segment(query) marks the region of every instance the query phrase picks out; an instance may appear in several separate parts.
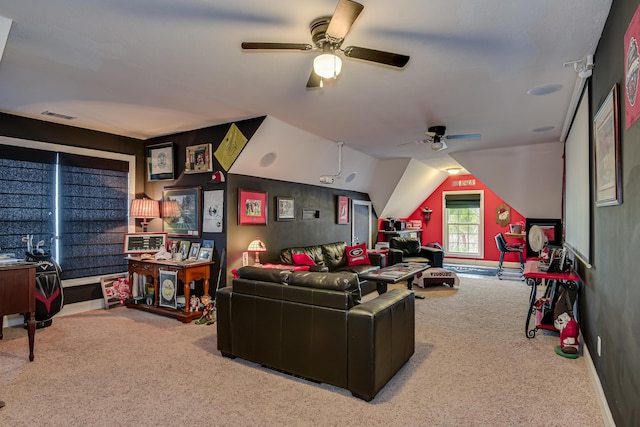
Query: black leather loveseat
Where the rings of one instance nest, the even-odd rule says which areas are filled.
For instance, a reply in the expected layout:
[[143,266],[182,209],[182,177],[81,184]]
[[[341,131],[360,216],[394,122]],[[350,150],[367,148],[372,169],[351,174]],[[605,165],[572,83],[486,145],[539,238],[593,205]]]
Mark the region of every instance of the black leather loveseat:
[[[293,247],[282,249],[280,255],[280,263],[285,264],[292,265],[296,264],[293,257],[298,254],[307,254],[316,265],[311,267],[311,271],[347,272],[352,272],[358,274],[364,274],[378,269],[385,266],[387,262],[386,256],[379,253],[367,253],[369,261],[367,264],[353,265],[349,265],[347,255],[347,247],[345,242],[335,242],[330,243],[300,247]],[[377,283],[370,281],[361,281],[360,284],[363,296],[377,289]]]
[[402,262],[412,262],[429,263],[431,267],[436,267],[440,268],[443,266],[444,256],[443,250],[435,247],[422,246],[420,240],[416,238],[392,237],[389,242],[389,249],[388,253],[389,259],[389,265],[396,264]]
[[217,349],[226,357],[239,357],[281,371],[350,390],[354,396],[370,401],[411,357],[415,349],[415,313],[414,294],[406,289],[394,289],[361,304],[356,303],[358,279],[355,273],[292,272],[280,269],[245,267],[238,270],[239,277],[233,280],[232,287],[221,288],[216,294],[217,308]]

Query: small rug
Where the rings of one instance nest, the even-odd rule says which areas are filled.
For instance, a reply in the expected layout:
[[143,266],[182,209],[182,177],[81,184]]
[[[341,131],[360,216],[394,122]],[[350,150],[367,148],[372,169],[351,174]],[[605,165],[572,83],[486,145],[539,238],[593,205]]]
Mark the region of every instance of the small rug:
[[454,271],[459,274],[479,275],[484,276],[496,276],[498,269],[494,267],[474,266],[469,265],[449,264],[444,264],[443,267],[448,270]]

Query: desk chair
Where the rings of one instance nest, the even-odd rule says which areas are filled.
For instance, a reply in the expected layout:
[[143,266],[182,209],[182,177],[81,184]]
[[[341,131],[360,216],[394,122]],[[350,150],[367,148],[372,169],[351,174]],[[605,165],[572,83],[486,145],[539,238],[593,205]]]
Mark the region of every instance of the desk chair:
[[506,253],[511,252],[519,254],[520,263],[521,269],[520,267],[521,273],[524,271],[524,258],[523,254],[524,248],[524,244],[507,243],[502,233],[498,233],[495,237],[497,247],[500,252],[500,256],[497,275],[500,281],[503,270],[503,261]]

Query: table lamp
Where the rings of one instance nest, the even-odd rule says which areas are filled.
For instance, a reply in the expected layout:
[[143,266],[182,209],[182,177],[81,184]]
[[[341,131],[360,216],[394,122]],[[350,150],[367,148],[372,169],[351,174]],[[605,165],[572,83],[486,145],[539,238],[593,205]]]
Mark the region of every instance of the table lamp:
[[143,233],[147,231],[148,222],[147,219],[150,218],[155,218],[160,216],[159,207],[158,201],[144,198],[142,199],[133,199],[131,202],[130,213],[130,217],[135,218],[142,218],[143,220],[141,224]]
[[251,252],[255,252],[255,261],[254,265],[260,266],[259,253],[262,252],[266,252],[266,248],[263,242],[257,239],[251,242],[248,247],[248,251]]

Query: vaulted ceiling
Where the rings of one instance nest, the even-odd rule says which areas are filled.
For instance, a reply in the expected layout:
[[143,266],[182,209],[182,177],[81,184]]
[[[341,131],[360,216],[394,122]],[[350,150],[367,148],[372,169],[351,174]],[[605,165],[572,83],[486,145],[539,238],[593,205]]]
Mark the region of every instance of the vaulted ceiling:
[[[216,1],[212,0],[60,0],[53,2],[0,0],[0,29],[9,32],[0,65],[0,111],[143,139],[264,115],[279,123],[277,133],[263,133],[274,148],[280,143],[294,144],[296,135],[311,135],[308,143],[317,145],[327,160],[324,170],[335,170],[335,141],[344,141],[346,150],[366,157],[357,161],[372,166],[360,176],[368,176],[386,164],[421,162],[437,178],[446,167],[460,164],[483,180],[499,182],[494,159],[480,165],[478,151],[504,149],[522,156],[545,150],[545,144],[561,144],[567,130],[575,89],[582,81],[578,74],[587,56],[594,53],[611,5],[611,0],[468,1],[436,0],[361,1],[364,7],[341,46],[358,46],[411,56],[406,66],[399,68],[339,55],[343,60],[342,72],[335,81],[328,80],[323,88],[306,89],[316,51],[248,51],[241,48],[242,41],[312,43],[309,25],[316,18],[333,14],[339,0]],[[429,126],[446,125],[448,134],[481,134],[479,139],[447,139],[448,150],[434,152],[428,143],[421,143]],[[271,139],[289,126],[293,131],[283,142]]]

